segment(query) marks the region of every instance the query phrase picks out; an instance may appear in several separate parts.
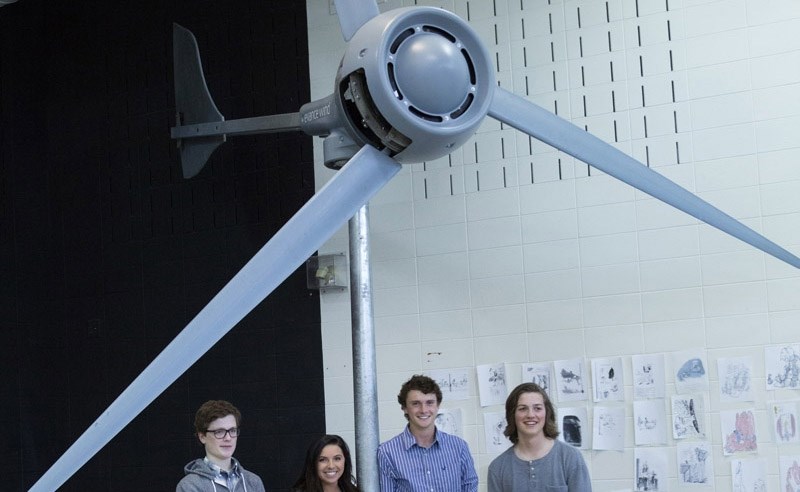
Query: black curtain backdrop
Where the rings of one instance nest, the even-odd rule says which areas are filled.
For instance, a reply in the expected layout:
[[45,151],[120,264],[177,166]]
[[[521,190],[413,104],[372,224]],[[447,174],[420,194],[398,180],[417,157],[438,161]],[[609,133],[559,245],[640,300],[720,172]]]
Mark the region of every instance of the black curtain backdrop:
[[[209,88],[221,112],[230,119],[297,111],[309,98],[305,2],[280,0],[177,0],[49,2],[41,0],[21,0],[0,9],[0,331],[3,343],[0,355],[0,461],[4,466],[3,490],[27,490],[289,217],[314,193],[311,138],[298,133],[231,138],[219,148],[199,177],[184,179],[169,128],[175,124],[171,50],[173,21],[187,27],[197,36]],[[243,412],[243,431],[236,454],[245,467],[261,475],[268,490],[287,490],[300,471],[306,445],[324,431],[324,404],[318,296],[305,287],[305,275],[301,268],[70,479],[60,490],[174,490],[187,462],[204,454],[191,428],[195,409],[206,399],[229,399]]]

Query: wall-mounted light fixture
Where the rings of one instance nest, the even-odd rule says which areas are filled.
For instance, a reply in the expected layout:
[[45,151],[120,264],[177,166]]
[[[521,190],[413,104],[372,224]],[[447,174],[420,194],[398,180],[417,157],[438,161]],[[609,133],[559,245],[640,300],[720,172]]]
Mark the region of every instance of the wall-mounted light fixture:
[[308,288],[324,292],[329,289],[342,290],[347,288],[349,276],[347,258],[344,253],[336,253],[334,254],[325,254],[313,256],[306,261],[307,283]]

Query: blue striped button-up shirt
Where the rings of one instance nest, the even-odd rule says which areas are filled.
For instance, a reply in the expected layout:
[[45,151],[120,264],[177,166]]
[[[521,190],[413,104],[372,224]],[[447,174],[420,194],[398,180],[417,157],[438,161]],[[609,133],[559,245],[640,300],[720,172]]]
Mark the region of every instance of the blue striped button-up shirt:
[[402,433],[381,444],[378,449],[378,462],[380,473],[380,492],[475,492],[478,488],[478,478],[467,443],[461,438],[448,434],[437,429],[433,445],[429,448],[418,446],[407,425]]

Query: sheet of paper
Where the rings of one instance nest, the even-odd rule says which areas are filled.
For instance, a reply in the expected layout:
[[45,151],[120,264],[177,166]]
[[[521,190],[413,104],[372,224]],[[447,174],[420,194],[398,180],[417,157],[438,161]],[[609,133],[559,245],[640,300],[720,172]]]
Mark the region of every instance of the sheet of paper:
[[708,368],[706,360],[705,351],[697,349],[672,353],[672,366],[675,383],[676,392],[680,394],[704,391],[708,391],[709,387],[708,372]]
[[742,356],[744,357],[718,358],[718,366],[720,402],[754,401],[752,384],[753,374],[753,358],[749,356]]
[[478,383],[479,389],[480,405],[483,407],[495,405],[504,405],[508,394],[505,363],[498,363],[496,364],[487,364],[477,366]]
[[547,362],[545,363],[523,363],[521,366],[521,382],[531,382],[536,384],[542,388],[553,401],[557,396],[553,390],[553,372],[552,363]]
[[683,486],[690,487],[706,487],[713,484],[713,470],[711,446],[707,441],[697,441],[693,442],[678,442],[676,447],[678,470],[678,483]]
[[444,409],[440,408],[437,414],[435,422],[437,428],[449,434],[455,435],[463,438],[463,427],[462,412],[460,408],[450,408]]
[[758,449],[757,443],[758,443],[756,427],[755,413],[755,409],[730,410],[720,410],[720,422],[722,441],[722,448],[724,456],[746,453],[756,453]]
[[591,360],[594,395],[594,402],[611,401],[624,401],[624,391],[623,372],[622,357],[613,357],[609,358],[596,358]]
[[635,400],[633,403],[634,439],[635,445],[663,445],[667,444],[667,430],[669,426],[666,415],[666,404],[664,399],[655,399],[651,400]]
[[472,368],[459,368],[455,369],[448,369],[432,370],[427,372],[428,376],[435,380],[442,391],[443,401],[464,400],[469,399],[470,395]]
[[668,468],[667,448],[648,448],[638,447],[634,449],[634,491],[644,491],[665,490],[670,474]]
[[666,376],[664,354],[632,355],[633,389],[634,399],[665,398],[665,384]]
[[701,439],[705,438],[706,433],[705,410],[705,400],[702,394],[694,394],[690,395],[673,395],[671,398],[672,418],[673,438],[678,439],[683,439],[694,438]]
[[593,441],[592,448],[595,450],[605,450],[624,451],[625,423],[625,407],[621,406],[611,407],[595,406],[593,410],[593,433],[592,437]]
[[492,454],[499,454],[512,445],[511,441],[503,434],[506,427],[506,422],[504,412],[488,412],[483,414],[484,426],[484,433],[486,452]]
[[585,362],[582,358],[576,358],[574,359],[554,361],[555,376],[557,392],[559,401],[575,401],[586,400],[589,393]]
[[588,412],[586,407],[560,407],[557,411],[557,422],[560,430],[559,439],[572,446],[581,449],[591,449],[591,431],[592,427],[588,419]]

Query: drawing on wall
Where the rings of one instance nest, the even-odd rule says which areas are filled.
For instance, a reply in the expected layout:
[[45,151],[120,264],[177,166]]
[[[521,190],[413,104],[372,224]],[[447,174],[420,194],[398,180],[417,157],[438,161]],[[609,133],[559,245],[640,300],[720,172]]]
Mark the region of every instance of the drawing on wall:
[[450,434],[455,435],[459,437],[463,437],[463,429],[462,412],[460,408],[444,409],[440,408],[435,419],[435,424],[438,429]]
[[767,466],[766,459],[762,458],[745,460],[735,459],[731,460],[732,492],[767,492],[767,481],[766,470]]
[[559,401],[575,401],[587,399],[587,391],[586,370],[584,361],[580,358],[566,360],[560,360],[554,362],[556,385]]
[[767,390],[783,388],[787,388],[800,389],[800,344],[788,344],[779,346],[765,347],[765,356],[766,382]]
[[662,491],[667,490],[667,482],[666,477],[668,477],[666,448],[634,448],[634,462],[635,466],[634,487],[634,491]]
[[703,486],[712,484],[713,471],[711,447],[707,441],[698,441],[696,442],[681,442],[677,443],[678,483],[682,485],[693,486]]
[[551,399],[555,400],[555,394],[551,391],[552,385],[552,364],[548,362],[549,363],[523,363],[521,368],[522,376],[521,382],[531,382],[536,384],[542,388],[548,395]]
[[594,417],[593,424],[593,449],[598,450],[607,450],[624,451],[625,420],[625,408],[621,406],[617,407],[601,407],[595,406],[593,412]]
[[724,358],[718,359],[719,386],[720,394],[720,401],[724,402],[737,401],[754,401],[754,397],[752,389],[753,359],[749,355],[744,357]]
[[635,445],[665,445],[667,442],[667,431],[668,425],[666,415],[665,402],[662,398],[655,400],[639,400],[633,402],[634,437]]
[[632,355],[633,381],[633,387],[634,399],[665,398],[665,366],[663,354],[650,354],[646,355]]
[[790,455],[788,456],[780,456],[779,461],[779,489],[783,492],[800,492],[800,455]]
[[793,401],[789,402],[774,402],[767,406],[772,419],[773,433],[777,444],[791,444],[800,443],[800,432],[798,432],[798,418],[800,418],[798,414],[798,402]]
[[592,359],[592,372],[595,402],[606,401],[623,401],[624,397],[623,366],[621,357],[614,357],[610,358],[600,358]]
[[469,399],[469,394],[472,368],[460,368],[454,369],[434,370],[428,371],[428,375],[438,383],[443,395],[443,400],[448,401]]
[[672,395],[672,418],[673,438],[678,439],[697,438],[701,439],[705,437],[705,404],[702,393],[693,395]]
[[747,409],[743,410],[726,410],[720,411],[720,418],[721,432],[723,444],[723,454],[727,456],[735,454],[757,452],[757,438],[755,418],[755,413],[754,409]]
[[699,350],[694,351],[686,351],[673,353],[673,367],[675,382],[676,392],[681,394],[694,392],[707,391],[709,387],[707,368],[704,351]]
[[480,401],[480,405],[484,407],[493,405],[504,404],[508,392],[505,366],[502,362],[497,364],[489,364],[477,366],[478,381]]
[[563,407],[558,410],[557,420],[560,430],[559,439],[572,446],[581,449],[590,449],[590,437],[587,407]]
[[512,444],[508,438],[503,434],[506,427],[506,422],[504,412],[489,412],[483,414],[484,424],[484,434],[487,453],[501,453]]

